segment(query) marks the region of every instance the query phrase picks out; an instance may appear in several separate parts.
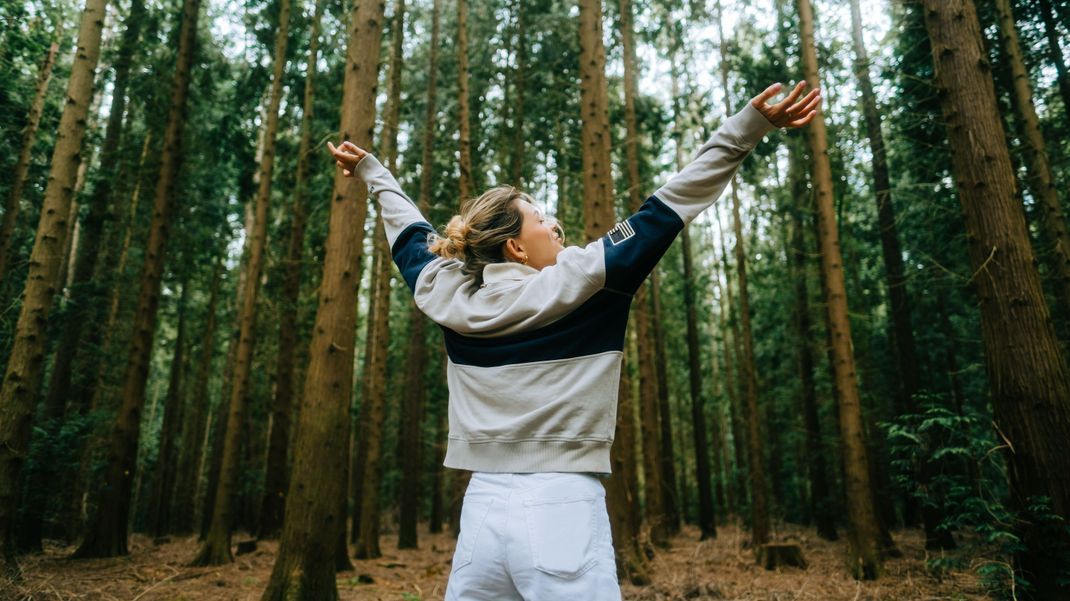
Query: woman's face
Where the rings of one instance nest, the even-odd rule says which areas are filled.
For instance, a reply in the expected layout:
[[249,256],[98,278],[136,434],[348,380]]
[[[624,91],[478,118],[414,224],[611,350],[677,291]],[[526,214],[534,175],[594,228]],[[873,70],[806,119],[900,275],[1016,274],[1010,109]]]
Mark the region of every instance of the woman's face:
[[519,207],[523,215],[522,225],[520,235],[507,243],[507,254],[512,254],[513,259],[523,263],[523,257],[527,257],[526,264],[540,270],[548,266],[556,264],[557,254],[564,249],[563,232],[555,219],[542,214],[540,210],[530,203],[522,200],[518,200]]

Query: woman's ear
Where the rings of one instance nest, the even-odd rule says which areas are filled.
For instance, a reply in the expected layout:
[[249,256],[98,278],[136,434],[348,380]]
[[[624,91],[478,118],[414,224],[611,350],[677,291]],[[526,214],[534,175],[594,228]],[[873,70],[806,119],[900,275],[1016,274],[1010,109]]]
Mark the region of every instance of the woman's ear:
[[513,261],[520,262],[522,258],[526,256],[526,254],[516,238],[512,238],[507,240],[504,247],[504,253],[506,258]]

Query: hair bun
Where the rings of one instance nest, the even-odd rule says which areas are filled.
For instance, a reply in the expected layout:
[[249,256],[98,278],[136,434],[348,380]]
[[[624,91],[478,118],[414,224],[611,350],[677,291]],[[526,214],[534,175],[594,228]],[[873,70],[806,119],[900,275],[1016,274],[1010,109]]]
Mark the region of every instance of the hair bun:
[[444,231],[445,237],[438,238],[432,245],[430,250],[435,253],[446,258],[463,258],[467,245],[467,238],[471,230],[470,227],[460,215],[454,215],[446,226]]

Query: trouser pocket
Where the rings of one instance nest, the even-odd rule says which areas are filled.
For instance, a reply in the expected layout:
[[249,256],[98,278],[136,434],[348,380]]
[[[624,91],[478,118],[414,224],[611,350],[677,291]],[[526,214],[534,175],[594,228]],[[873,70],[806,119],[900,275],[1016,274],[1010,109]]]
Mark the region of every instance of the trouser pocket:
[[456,571],[471,563],[476,542],[493,502],[492,498],[466,496],[463,501],[457,544],[451,568],[451,573]]
[[598,520],[598,511],[604,508],[604,492],[586,489],[582,491],[556,490],[556,494],[548,495],[546,490],[540,491],[539,496],[526,498],[523,502],[534,566],[539,571],[565,579],[576,579],[598,563],[597,548],[601,536],[602,520]]

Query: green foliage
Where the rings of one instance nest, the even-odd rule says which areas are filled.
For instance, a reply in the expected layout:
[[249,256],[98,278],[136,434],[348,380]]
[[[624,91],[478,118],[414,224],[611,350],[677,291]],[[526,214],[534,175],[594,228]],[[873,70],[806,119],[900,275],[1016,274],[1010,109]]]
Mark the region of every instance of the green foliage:
[[[937,579],[951,570],[975,570],[991,593],[1002,599],[1017,598],[1014,591],[1028,591],[1030,587],[1028,568],[1016,563],[1023,553],[1046,553],[1070,564],[1070,550],[1058,542],[1069,526],[1052,512],[1049,498],[1031,498],[1018,503],[1009,496],[1004,452],[1009,450],[994,437],[988,418],[971,409],[960,413],[947,407],[948,399],[939,395],[919,397],[922,413],[902,415],[881,425],[886,431],[898,486],[926,506],[943,508],[945,518],[938,528],[959,534],[961,546],[955,551],[933,556],[928,562],[929,570]],[[1042,549],[1032,548],[1020,535],[1024,523],[1039,527],[1044,534],[1034,537],[1034,547],[1039,543]],[[917,473],[927,467],[935,467],[935,476],[928,479],[926,487],[919,487]]]

